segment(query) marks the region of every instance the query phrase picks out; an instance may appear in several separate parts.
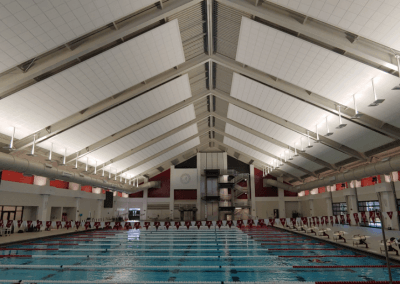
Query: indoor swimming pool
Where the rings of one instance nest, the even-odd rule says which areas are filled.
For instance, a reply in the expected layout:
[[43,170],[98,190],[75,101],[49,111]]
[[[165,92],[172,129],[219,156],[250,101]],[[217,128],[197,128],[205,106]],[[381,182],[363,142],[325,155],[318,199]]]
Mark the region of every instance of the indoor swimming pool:
[[[144,230],[116,231],[92,231],[54,237],[2,247],[0,253],[0,283],[163,283],[170,282],[191,283],[272,282],[276,281],[305,282],[348,282],[389,281],[386,264],[383,260],[359,254],[353,251],[281,230],[269,227],[265,229],[256,229],[243,232],[238,229],[170,230],[148,231]],[[400,266],[392,266],[392,276],[394,281],[400,281]]]

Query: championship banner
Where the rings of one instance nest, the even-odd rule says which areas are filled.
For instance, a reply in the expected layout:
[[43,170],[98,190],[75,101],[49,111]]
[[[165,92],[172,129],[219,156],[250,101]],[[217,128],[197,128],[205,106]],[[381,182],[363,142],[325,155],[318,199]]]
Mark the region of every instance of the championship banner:
[[110,227],[111,223],[109,222],[105,222],[105,229],[111,229],[111,225]]
[[335,217],[331,216],[330,217],[329,216],[331,225],[335,224],[334,223],[334,219],[333,218]]
[[237,220],[237,227],[241,228],[243,224],[243,220]]
[[229,220],[228,219],[227,224],[229,227],[230,229],[233,224],[232,220]]
[[[97,230],[100,226],[100,222],[95,222],[94,225],[94,226]],[[126,227],[126,224],[125,225]]]
[[72,227],[71,222],[72,221],[67,221],[65,226],[67,229],[67,230]]
[[56,221],[56,227],[58,230],[61,226],[62,227],[61,221]]
[[364,223],[368,223],[367,222],[366,212],[361,212],[361,217]]
[[347,223],[351,224],[351,221],[350,214],[346,214],[346,217]]
[[49,229],[50,229],[50,228],[52,224],[52,222],[50,221],[46,221],[46,228]]
[[119,222],[115,222],[114,229],[119,230],[120,226],[121,228],[121,223]]
[[80,221],[76,221],[75,224],[75,226],[77,229],[78,230],[81,224],[81,222]]
[[247,220],[247,224],[251,229],[253,227],[254,223],[255,222],[251,219],[249,219]]
[[286,220],[285,218],[280,218],[280,221],[283,227],[285,226]]
[[4,225],[3,220],[0,220],[0,228],[3,228]]
[[86,231],[87,229],[88,231],[88,229],[90,226],[90,222],[88,221],[86,221],[84,225]]
[[369,218],[371,218],[373,223],[375,223],[375,212],[373,211],[369,211]]
[[301,220],[304,226],[305,225],[309,222],[307,222],[307,217],[301,217]]
[[18,228],[20,228],[23,222],[22,220],[18,220],[17,222],[18,226]]
[[339,219],[337,214],[335,217],[335,223],[338,224],[339,224]]
[[168,230],[171,225],[169,221],[167,221],[166,223],[165,221],[165,226],[167,230]]
[[206,225],[210,230],[210,228],[212,225],[212,221],[206,221]]
[[39,229],[40,229],[41,226],[42,228],[42,221],[37,220],[36,224],[36,228]]
[[[132,229],[132,227],[130,222],[125,222],[124,227],[125,231],[126,230]],[[96,227],[97,230],[98,226],[97,228],[96,226],[96,222],[94,226]]]
[[328,217],[329,216],[325,216],[323,218],[325,219],[325,223],[327,226],[329,222]]
[[324,225],[325,223],[325,219],[323,215],[321,218],[321,225]]
[[180,226],[180,222],[175,222],[174,226],[175,226],[177,230],[178,230]]
[[375,213],[377,218],[381,219],[379,218],[381,218],[380,213],[379,211],[375,211],[377,212]]
[[272,227],[273,225],[274,227],[275,219],[269,219],[269,223]]
[[358,224],[359,222],[359,218],[358,213],[353,213],[354,219],[355,219],[355,223]]
[[137,231],[138,230],[142,227],[140,227],[140,222],[134,222],[134,227]]
[[263,227],[266,225],[264,219],[259,219],[257,223],[258,226]]
[[13,224],[13,220],[8,220],[6,226],[6,228],[11,228],[11,227]]
[[320,224],[319,217],[316,217],[316,223],[319,227]]
[[218,227],[220,229],[222,225],[222,220],[218,220],[216,223],[216,224]]
[[157,231],[160,226],[161,225],[160,222],[156,221],[158,222],[154,222],[154,225],[156,229]]
[[150,226],[150,222],[144,222],[144,226],[146,229],[147,231]]
[[391,211],[387,212],[387,214],[388,215],[390,219],[392,219],[393,213],[394,212]]
[[199,230],[202,225],[202,222],[200,221],[196,221],[196,226]]
[[295,226],[296,222],[296,218],[290,218],[292,225]]

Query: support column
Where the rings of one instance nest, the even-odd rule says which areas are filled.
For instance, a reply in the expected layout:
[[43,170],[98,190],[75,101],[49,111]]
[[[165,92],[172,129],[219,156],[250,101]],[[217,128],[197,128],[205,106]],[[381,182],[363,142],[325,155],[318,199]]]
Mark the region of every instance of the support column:
[[[375,185],[375,190],[378,196],[378,199],[380,203],[380,207],[382,212],[383,212],[381,218],[384,218],[385,229],[389,228],[389,227],[395,230],[399,230],[398,217],[397,211],[396,198],[394,190],[394,185],[393,181],[385,182],[385,178],[382,174],[381,179],[382,183]],[[386,212],[390,212],[391,210],[393,213],[392,219],[390,219]]]
[[[45,223],[45,222],[50,220],[50,213],[48,209],[48,205],[49,195],[47,194],[43,194],[45,195],[41,195],[41,202],[39,207],[38,208],[37,216],[37,220],[42,221],[44,225]],[[44,229],[44,227],[41,228]]]
[[[278,188],[279,206],[278,205],[279,211],[279,217],[282,218],[286,218],[285,202],[284,197],[284,189]],[[283,182],[283,178],[282,177],[278,177],[277,180],[279,182]]]
[[203,210],[201,209],[204,207],[202,203],[201,196],[201,183],[202,179],[201,172],[201,154],[199,153],[197,153],[197,202],[196,206],[197,206],[196,216],[196,220],[200,220],[203,218],[201,218]]
[[[147,216],[148,200],[148,189],[144,189],[143,192],[143,203],[141,212],[140,216],[141,220],[145,221],[147,220]],[[148,182],[148,180],[149,179],[145,178],[144,183]]]
[[315,216],[314,206],[314,202],[313,197],[309,195],[309,215],[310,213],[309,217],[311,217]]
[[346,199],[347,209],[347,213],[350,214],[350,218],[351,222],[350,225],[356,225],[355,219],[353,214],[359,212],[358,209],[358,204],[357,197],[356,188],[349,188],[344,191],[344,195]]
[[[172,181],[170,178],[170,203],[169,207],[170,211],[170,220],[172,221],[174,218],[174,190],[172,186]],[[173,176],[173,172],[175,168],[176,167],[172,166],[170,168],[170,175]]]
[[80,212],[80,205],[81,199],[80,197],[76,197],[75,203],[76,207],[76,216],[75,221],[82,221],[80,216],[78,215],[82,214]]
[[100,221],[101,217],[101,215],[104,203],[104,200],[100,199],[97,200],[97,205],[94,218],[97,220],[95,221]]
[[256,217],[257,212],[256,209],[255,188],[255,182],[254,169],[254,165],[250,165],[250,180],[248,184],[249,186],[248,190],[250,190],[251,206],[251,211],[250,213],[253,219],[257,218]]

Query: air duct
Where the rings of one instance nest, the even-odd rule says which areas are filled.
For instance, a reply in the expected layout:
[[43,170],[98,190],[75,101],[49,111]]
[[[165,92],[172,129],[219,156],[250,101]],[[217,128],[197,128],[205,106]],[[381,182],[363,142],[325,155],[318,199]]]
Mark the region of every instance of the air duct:
[[128,193],[133,193],[150,188],[159,188],[162,183],[159,181],[154,181],[146,183],[136,187],[125,184],[118,184],[107,182],[109,181],[90,177],[80,173],[75,173],[60,169],[48,163],[44,164],[27,160],[23,158],[17,157],[10,154],[0,153],[0,170],[9,170],[19,172],[28,175],[33,175],[42,176],[47,178],[60,180],[77,183],[83,185],[88,185],[120,192]]
[[301,185],[295,186],[288,185],[274,180],[266,179],[266,184],[294,192],[300,192],[305,190],[309,190],[321,187],[335,184],[340,183],[349,182],[353,180],[360,180],[360,179],[378,175],[388,174],[392,172],[400,170],[400,155],[392,158],[378,163],[370,164],[350,170],[346,172],[335,175],[336,176],[327,177],[323,179],[310,182]]

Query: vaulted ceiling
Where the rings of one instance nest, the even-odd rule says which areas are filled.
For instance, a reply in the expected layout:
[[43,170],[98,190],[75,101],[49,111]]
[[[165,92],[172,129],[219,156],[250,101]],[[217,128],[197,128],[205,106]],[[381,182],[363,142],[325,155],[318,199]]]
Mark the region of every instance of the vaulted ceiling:
[[[0,0],[0,140],[4,147],[9,144],[15,129],[12,154],[45,162],[51,152],[53,163],[62,164],[65,160],[68,170],[105,175],[117,180],[150,177],[203,151],[224,151],[246,163],[252,163],[260,169],[264,168],[294,184],[315,179],[398,154],[400,143],[400,86],[397,52],[400,48],[400,22],[398,15],[400,4],[392,1],[318,0],[165,0],[161,1],[147,0],[69,0],[49,1]],[[377,99],[385,99],[379,106],[368,106]],[[37,157],[27,157],[34,144]]]

